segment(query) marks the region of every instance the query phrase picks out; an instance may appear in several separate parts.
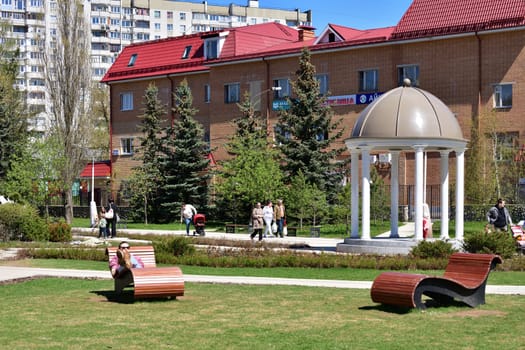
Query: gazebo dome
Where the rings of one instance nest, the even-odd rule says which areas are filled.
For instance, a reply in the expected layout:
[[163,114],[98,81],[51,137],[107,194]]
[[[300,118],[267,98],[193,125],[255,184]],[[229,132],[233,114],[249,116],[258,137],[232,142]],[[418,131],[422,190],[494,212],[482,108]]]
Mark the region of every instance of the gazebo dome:
[[409,142],[403,142],[405,146],[418,142],[424,141],[432,147],[433,141],[441,140],[433,145],[442,147],[442,141],[448,140],[455,144],[459,140],[461,144],[465,143],[460,126],[455,116],[447,106],[438,98],[427,91],[409,86],[411,82],[407,81],[404,86],[393,89],[382,95],[361,112],[353,128],[349,141],[367,140],[373,139],[384,145],[385,139],[393,139],[398,140],[393,144],[398,144],[401,138]]

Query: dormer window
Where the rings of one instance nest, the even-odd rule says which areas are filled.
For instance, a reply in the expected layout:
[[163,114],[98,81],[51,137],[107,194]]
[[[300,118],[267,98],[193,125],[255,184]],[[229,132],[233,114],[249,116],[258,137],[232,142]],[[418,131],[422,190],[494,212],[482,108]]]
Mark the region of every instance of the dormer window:
[[137,58],[137,54],[132,54],[128,63],[128,67],[134,66]]
[[217,38],[215,39],[210,39],[206,40],[205,45],[205,55],[206,59],[213,59],[218,58],[218,47],[219,39]]
[[186,59],[189,58],[192,47],[191,45],[187,46],[186,46],[183,53],[182,58],[182,59]]

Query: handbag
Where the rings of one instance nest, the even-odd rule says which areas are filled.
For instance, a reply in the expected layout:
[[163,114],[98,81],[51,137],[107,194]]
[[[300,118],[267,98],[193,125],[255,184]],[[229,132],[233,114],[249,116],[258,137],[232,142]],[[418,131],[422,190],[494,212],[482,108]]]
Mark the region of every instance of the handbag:
[[108,209],[110,210],[106,212],[105,217],[107,219],[113,219],[114,215],[113,209]]

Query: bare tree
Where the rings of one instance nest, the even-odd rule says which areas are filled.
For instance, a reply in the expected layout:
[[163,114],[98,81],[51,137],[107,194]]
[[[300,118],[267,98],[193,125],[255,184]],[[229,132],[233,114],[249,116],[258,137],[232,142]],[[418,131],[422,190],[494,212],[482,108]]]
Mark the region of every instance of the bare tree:
[[65,216],[66,222],[71,223],[73,216],[73,205],[72,186],[84,165],[92,128],[92,118],[90,118],[91,94],[90,39],[89,26],[83,11],[83,6],[80,0],[58,0],[56,7],[56,34],[47,40],[43,54],[46,88],[50,103],[51,126],[50,131],[59,141],[64,160],[58,170],[64,184],[65,206]]

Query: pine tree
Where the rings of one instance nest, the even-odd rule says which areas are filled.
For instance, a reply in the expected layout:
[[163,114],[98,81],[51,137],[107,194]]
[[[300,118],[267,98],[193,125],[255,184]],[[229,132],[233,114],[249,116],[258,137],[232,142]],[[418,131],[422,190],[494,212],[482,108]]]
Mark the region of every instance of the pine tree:
[[285,160],[283,169],[290,179],[302,171],[308,183],[316,185],[319,190],[327,192],[329,198],[334,196],[342,175],[336,171],[338,166],[336,159],[344,151],[344,147],[332,148],[333,143],[342,136],[343,130],[338,128],[342,120],[332,122],[333,112],[326,102],[326,97],[321,95],[319,83],[315,75],[315,68],[311,61],[309,49],[304,48],[300,57],[299,68],[296,73],[297,79],[291,83],[295,98],[289,98],[290,109],[286,110],[281,110],[276,128],[276,137]]
[[140,116],[141,122],[137,129],[144,134],[139,139],[140,145],[136,152],[136,159],[141,161],[141,165],[134,168],[134,172],[131,177],[129,183],[131,190],[131,206],[135,208],[137,213],[142,213],[141,217],[147,225],[149,219],[155,219],[161,216],[159,212],[159,207],[156,201],[160,189],[162,185],[161,166],[160,162],[162,127],[166,113],[165,109],[158,97],[158,88],[154,85],[149,85],[145,93],[144,100],[144,114]]
[[180,209],[183,202],[192,204],[200,211],[206,211],[208,203],[208,186],[207,182],[209,178],[208,169],[209,162],[208,155],[210,151],[208,145],[204,140],[204,133],[202,125],[193,118],[197,111],[193,106],[193,100],[191,92],[186,80],[183,80],[176,89],[174,96],[174,112],[178,119],[174,120],[171,125],[166,128],[163,140],[163,157],[161,167],[161,172],[164,178],[164,182],[159,197],[160,205],[163,209],[165,219],[176,218],[180,215]]

